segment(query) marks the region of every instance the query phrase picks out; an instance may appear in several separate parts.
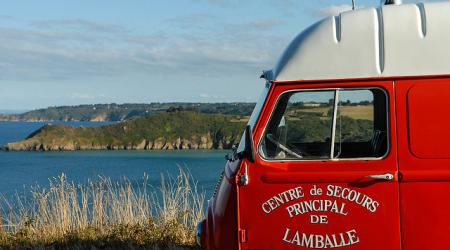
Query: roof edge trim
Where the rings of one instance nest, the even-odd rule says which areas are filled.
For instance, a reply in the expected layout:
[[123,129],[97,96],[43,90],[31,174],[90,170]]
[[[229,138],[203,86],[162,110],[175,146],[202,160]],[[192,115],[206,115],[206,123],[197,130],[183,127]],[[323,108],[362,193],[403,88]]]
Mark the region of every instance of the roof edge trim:
[[385,55],[384,26],[383,14],[382,7],[376,9],[377,18],[378,22],[378,47],[379,53],[378,58],[379,72],[381,75],[384,71],[385,63]]
[[419,10],[421,23],[422,36],[425,37],[426,37],[427,33],[427,21],[426,16],[425,7],[423,3],[417,3],[416,5]]
[[335,34],[336,41],[339,43],[341,40],[342,35],[341,24],[341,15],[337,15],[339,16],[334,16],[334,20]]

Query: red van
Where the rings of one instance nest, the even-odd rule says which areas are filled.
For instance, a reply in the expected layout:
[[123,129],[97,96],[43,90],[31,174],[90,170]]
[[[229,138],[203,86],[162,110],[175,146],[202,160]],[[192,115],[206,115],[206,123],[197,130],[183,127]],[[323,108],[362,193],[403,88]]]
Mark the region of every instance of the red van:
[[238,148],[229,158],[214,195],[209,202],[206,217],[198,226],[198,237],[203,249],[319,249],[336,248],[359,249],[450,249],[450,2],[382,6],[351,11],[319,21],[298,35],[288,47],[273,70],[264,72],[263,76],[266,80],[264,91],[254,110]]

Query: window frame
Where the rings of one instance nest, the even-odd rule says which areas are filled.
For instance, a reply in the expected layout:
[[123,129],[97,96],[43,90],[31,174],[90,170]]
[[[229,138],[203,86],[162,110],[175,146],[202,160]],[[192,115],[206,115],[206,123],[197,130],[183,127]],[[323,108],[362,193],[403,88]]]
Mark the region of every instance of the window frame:
[[[379,86],[368,86],[366,87],[341,87],[319,88],[295,89],[285,90],[279,94],[276,101],[271,110],[270,115],[264,125],[264,128],[260,137],[256,148],[257,154],[262,161],[267,162],[315,162],[338,161],[371,160],[381,160],[385,158],[389,155],[391,148],[390,137],[391,139],[390,112],[389,93],[383,88]],[[269,124],[280,101],[280,98],[287,93],[292,92],[320,92],[323,91],[334,91],[334,101],[331,133],[332,135],[329,158],[305,159],[298,158],[296,159],[274,159],[266,158],[262,153],[261,149],[266,131]],[[347,90],[370,90],[375,89],[381,90],[385,94],[386,104],[386,121],[387,131],[386,130],[387,139],[386,137],[387,145],[385,154],[379,157],[366,157],[344,158],[333,158],[334,152],[333,153],[336,133],[337,115],[339,100],[339,92]]]

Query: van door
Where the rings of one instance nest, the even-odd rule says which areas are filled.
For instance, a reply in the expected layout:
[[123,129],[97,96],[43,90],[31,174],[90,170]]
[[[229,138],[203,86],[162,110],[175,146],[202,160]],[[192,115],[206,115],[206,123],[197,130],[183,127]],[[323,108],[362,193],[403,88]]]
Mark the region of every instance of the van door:
[[393,110],[393,82],[369,82],[365,83],[315,84],[292,84],[274,83],[274,89],[253,132],[255,155],[254,163],[244,160],[240,174],[245,181],[238,182],[239,236],[241,249],[292,249],[315,248],[384,249],[400,249],[399,193],[398,188],[395,122]]
[[396,94],[398,129],[398,137],[399,167],[401,172],[400,189],[400,198],[402,229],[402,243],[403,249],[448,249],[450,244],[450,191],[450,121],[448,109],[450,105],[450,78],[433,78],[432,79],[410,80],[404,80],[396,82]]

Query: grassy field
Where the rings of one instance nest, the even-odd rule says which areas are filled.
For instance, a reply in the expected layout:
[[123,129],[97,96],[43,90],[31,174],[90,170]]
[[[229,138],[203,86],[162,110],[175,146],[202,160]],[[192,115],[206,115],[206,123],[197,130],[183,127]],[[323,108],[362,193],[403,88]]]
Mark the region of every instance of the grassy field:
[[138,186],[130,181],[125,179],[119,182],[113,182],[107,178],[101,178],[97,181],[91,181],[86,185],[79,185],[69,181],[64,174],[52,180],[49,188],[36,187],[30,190],[32,198],[26,199],[18,196],[13,200],[3,199],[2,224],[0,228],[0,249],[197,249],[195,242],[195,225],[203,217],[204,194],[198,191],[195,183],[190,175],[180,170],[179,176],[170,178],[162,176],[162,186],[157,188],[152,188],[148,185],[146,176]]
[[[371,105],[358,105],[354,106],[339,106],[339,112],[340,110],[342,116],[346,116],[355,119],[373,120],[373,106]],[[320,116],[326,117],[328,112],[329,112],[330,108],[326,107],[309,107],[307,108],[302,108],[295,110],[295,112],[312,113],[318,113],[322,115]]]
[[356,106],[343,106],[339,107],[342,116],[346,116],[354,119],[373,120],[373,106],[371,105],[358,105]]

